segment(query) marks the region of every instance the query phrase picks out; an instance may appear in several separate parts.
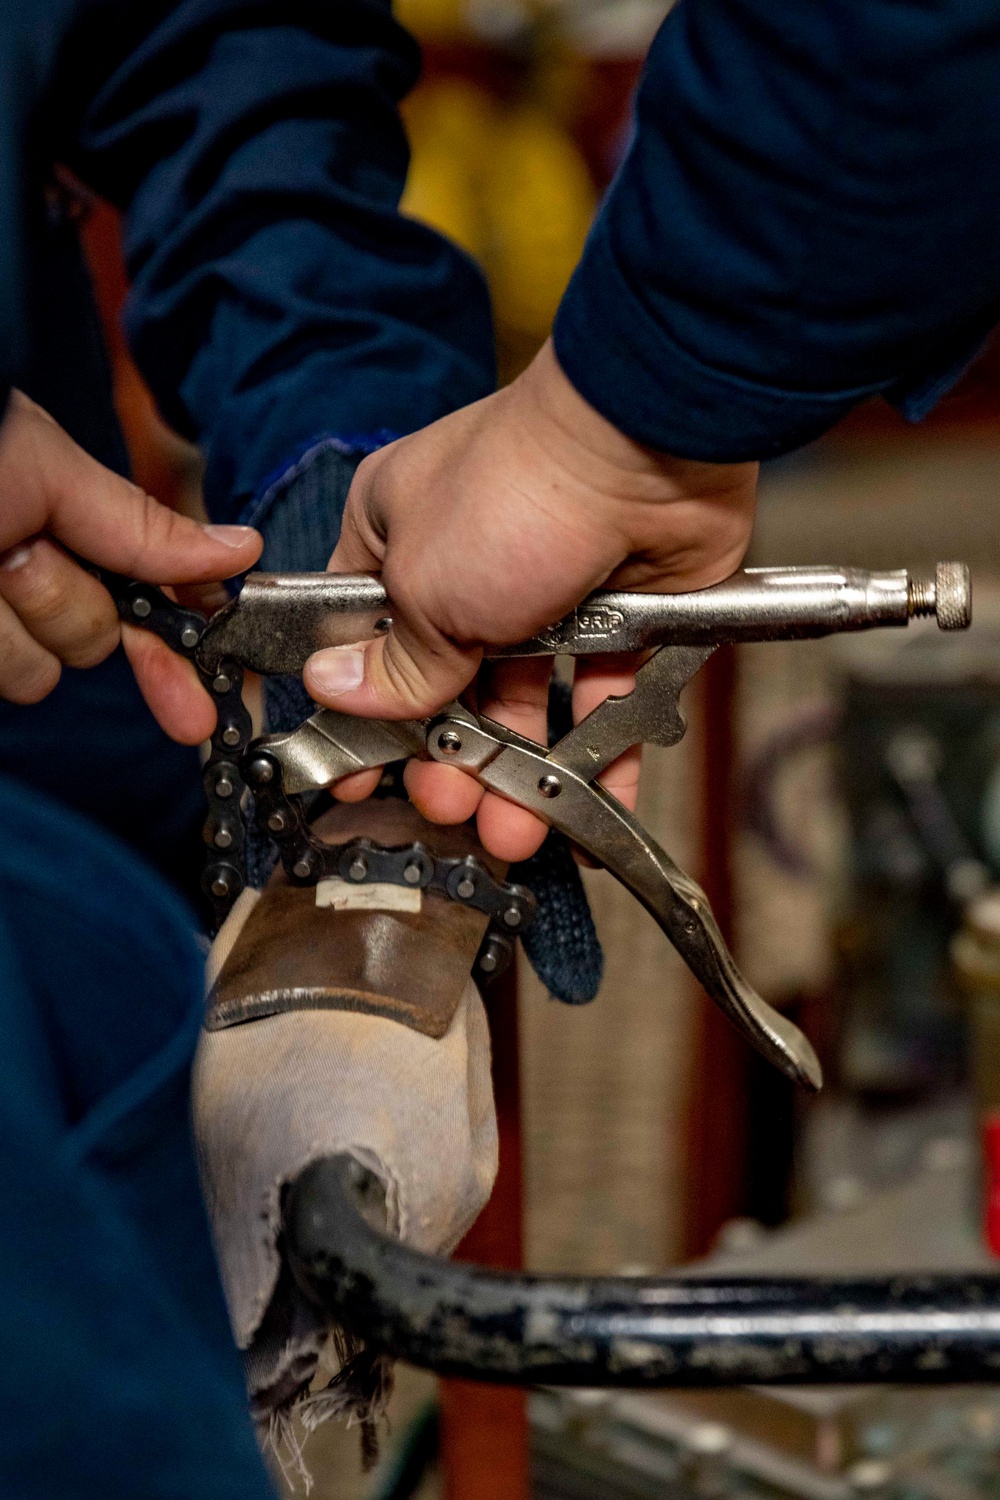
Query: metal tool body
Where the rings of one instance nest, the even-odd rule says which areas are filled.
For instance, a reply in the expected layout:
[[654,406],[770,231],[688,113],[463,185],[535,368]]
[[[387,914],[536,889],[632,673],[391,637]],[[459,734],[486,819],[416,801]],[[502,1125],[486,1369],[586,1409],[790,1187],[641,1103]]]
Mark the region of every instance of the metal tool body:
[[[417,756],[453,765],[557,827],[602,862],[650,911],[709,993],[760,1050],[792,1077],[816,1088],[820,1069],[808,1041],[749,988],[727,951],[702,892],[595,778],[624,750],[639,741],[673,746],[685,732],[679,694],[720,643],[797,638],[906,623],[912,616],[935,614],[942,629],[963,628],[970,620],[968,572],[958,564],[941,564],[933,581],[839,569],[747,570],[715,588],[684,595],[599,594],[530,641],[494,653],[505,656],[650,651],[628,696],[608,699],[550,749],[453,703],[431,719],[390,724],[322,709],[292,733],[249,740],[249,716],[238,697],[242,671],[299,672],[314,648],[356,642],[391,627],[391,608],[377,579],[252,575],[239,599],[207,623],[152,588],[118,579],[110,583],[123,617],[154,630],[195,664],[221,709],[204,778],[209,801],[205,882],[220,920],[242,887],[243,793],[252,789],[257,825],[276,842],[290,880],[307,886],[333,871],[348,879],[386,878],[425,885],[491,912],[491,929],[478,961],[483,974],[498,968],[503,944],[531,918],[531,893],[499,881],[472,861],[442,861],[420,846],[385,851],[360,840],[338,848],[322,845],[309,828],[305,799],[351,771]],[[445,1374],[516,1383],[652,1386],[887,1381],[916,1382],[994,1380],[1000,1365],[1000,1281],[989,1277],[895,1277],[830,1281],[527,1276],[427,1257],[385,1234],[379,1182],[354,1159],[330,1158],[311,1163],[289,1189],[284,1208],[285,1253],[298,1285],[335,1320],[370,1345]]]
[[[873,572],[850,568],[758,568],[742,570],[716,586],[686,593],[650,594],[620,591],[594,593],[567,616],[526,641],[486,652],[493,658],[560,654],[583,655],[642,651],[664,646],[813,638],[836,632],[905,625],[915,615],[936,614],[943,628],[959,628],[968,623],[968,575],[961,564],[940,564],[934,581],[917,582],[904,570]],[[209,669],[224,659],[235,659],[256,672],[299,674],[314,650],[366,640],[391,628],[392,604],[380,581],[370,575],[256,573],[249,576],[238,598],[212,618],[201,639],[198,659]]]
[[[211,809],[205,839],[215,851],[234,847],[235,775],[255,792],[257,824],[276,842],[290,880],[309,885],[340,866],[341,850],[327,851],[310,833],[298,800],[352,772],[415,756],[457,766],[483,785],[536,814],[600,861],[650,912],[708,993],[757,1049],[791,1078],[815,1090],[821,1083],[820,1065],[807,1039],[754,991],[737,969],[701,890],[595,778],[634,743],[676,744],[686,731],[679,694],[716,648],[724,642],[796,639],[903,624],[916,615],[935,615],[943,629],[964,628],[970,617],[969,573],[961,564],[939,564],[933,581],[917,582],[907,572],[827,568],[747,569],[714,587],[685,594],[598,593],[533,639],[488,654],[498,657],[649,652],[630,695],[608,698],[551,749],[541,746],[453,702],[428,721],[371,721],[323,708],[292,733],[259,737],[235,767],[223,754],[238,729],[228,725],[205,771]],[[196,639],[188,611],[182,631],[169,628],[164,595],[134,584],[118,594],[122,615],[156,629],[193,660],[215,693],[228,695],[239,670],[298,672],[316,648],[354,642],[391,629],[391,605],[379,581],[368,575],[250,575],[239,598],[205,624]],[[505,922],[516,931],[531,914],[520,887],[489,895],[494,959]],[[208,889],[219,904],[236,898],[244,880],[231,861],[217,862]],[[487,900],[486,884],[469,881],[477,899]]]

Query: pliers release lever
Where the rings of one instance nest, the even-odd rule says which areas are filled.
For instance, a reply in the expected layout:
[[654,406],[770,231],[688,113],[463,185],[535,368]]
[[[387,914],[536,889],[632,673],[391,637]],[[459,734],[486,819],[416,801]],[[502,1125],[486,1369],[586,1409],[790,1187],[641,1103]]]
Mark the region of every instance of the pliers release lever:
[[[427,720],[383,722],[323,708],[292,733],[260,737],[245,754],[249,766],[262,751],[281,772],[282,790],[289,798],[326,787],[347,774],[412,756],[458,766],[482,785],[538,815],[595,858],[645,905],[706,991],[757,1049],[791,1078],[813,1090],[821,1086],[820,1064],[805,1035],[754,991],[735,965],[700,887],[668,857],[630,812],[595,780],[612,761],[634,744],[672,746],[686,729],[679,694],[719,645],[726,643],[802,639],[885,626],[906,626],[913,617],[933,616],[942,630],[964,629],[972,622],[969,569],[959,563],[939,563],[932,578],[919,580],[903,570],[880,572],[830,567],[745,569],[712,588],[680,594],[596,592],[567,616],[521,644],[486,651],[488,658],[647,652],[631,694],[608,698],[550,749],[454,702]],[[392,629],[392,604],[378,578],[368,575],[251,573],[238,597],[205,624],[186,614],[182,638],[170,642],[193,658],[207,681],[229,662],[263,674],[299,674],[314,650],[366,640]],[[149,587],[132,584],[116,592],[122,616],[157,627]]]

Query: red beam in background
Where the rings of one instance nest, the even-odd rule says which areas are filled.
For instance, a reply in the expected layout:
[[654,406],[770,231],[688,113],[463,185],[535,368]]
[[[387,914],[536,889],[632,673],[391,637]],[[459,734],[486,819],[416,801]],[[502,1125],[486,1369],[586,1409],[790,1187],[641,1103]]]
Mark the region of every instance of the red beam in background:
[[[530,1486],[526,1395],[521,1389],[445,1379],[440,1384],[441,1418],[441,1453],[445,1500],[529,1500]],[[490,1202],[457,1250],[454,1257],[515,1270],[523,1265],[523,1198],[516,970],[514,966],[487,991],[486,1003],[493,1043],[493,1073],[499,1128],[499,1172]]]
[[[702,993],[697,1012],[687,1126],[683,1248],[686,1259],[706,1254],[723,1224],[743,1211],[746,1196],[749,1047],[716,1006]],[[737,652],[731,645],[717,649],[701,672],[702,816],[702,882],[725,940],[732,944],[734,905],[732,851],[734,813],[735,719]]]

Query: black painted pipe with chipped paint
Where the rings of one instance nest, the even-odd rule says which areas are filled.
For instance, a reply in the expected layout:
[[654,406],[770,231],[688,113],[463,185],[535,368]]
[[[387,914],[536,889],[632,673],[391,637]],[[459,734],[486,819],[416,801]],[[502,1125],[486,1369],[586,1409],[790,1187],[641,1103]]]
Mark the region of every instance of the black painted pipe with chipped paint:
[[505,1383],[618,1387],[709,1387],[753,1383],[808,1384],[993,1382],[1000,1376],[1000,1275],[901,1275],[881,1278],[815,1279],[556,1277],[504,1272],[423,1255],[384,1233],[384,1202],[377,1180],[344,1155],[325,1159],[307,1167],[288,1192],[285,1216],[285,1250],[298,1284],[340,1324],[374,1346],[443,1375]]

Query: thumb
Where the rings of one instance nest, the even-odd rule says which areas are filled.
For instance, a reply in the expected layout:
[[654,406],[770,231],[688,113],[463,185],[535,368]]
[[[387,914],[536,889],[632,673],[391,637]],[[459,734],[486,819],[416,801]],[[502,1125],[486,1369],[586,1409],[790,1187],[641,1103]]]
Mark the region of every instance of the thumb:
[[164,506],[84,452],[46,413],[24,402],[13,413],[20,431],[11,434],[16,450],[4,456],[17,464],[22,508],[8,520],[20,533],[8,540],[1,535],[6,528],[0,521],[0,544],[6,546],[28,534],[45,530],[86,560],[142,581],[160,583],[203,582],[232,576],[253,565],[263,546],[259,534],[250,527],[203,525]]
[[202,583],[228,578],[249,569],[260,556],[263,543],[259,532],[247,526],[202,524],[163,505],[133,485],[97,465],[98,473],[79,476],[85,482],[59,486],[50,497],[47,529],[67,547],[92,562],[129,577],[152,583]]
[[476,675],[482,658],[482,647],[460,647],[440,634],[430,643],[413,634],[401,620],[388,635],[366,643],[321,650],[308,659],[302,677],[308,693],[320,704],[359,716],[401,720],[427,717],[458,696]]

